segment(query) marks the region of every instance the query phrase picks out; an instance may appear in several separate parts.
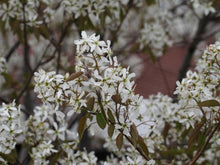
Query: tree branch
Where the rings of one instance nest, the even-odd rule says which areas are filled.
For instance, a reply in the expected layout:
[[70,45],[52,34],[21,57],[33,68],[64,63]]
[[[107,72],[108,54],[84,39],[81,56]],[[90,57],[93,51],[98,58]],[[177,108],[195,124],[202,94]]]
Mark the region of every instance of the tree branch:
[[31,72],[32,72],[31,65],[30,67],[29,52],[29,47],[27,37],[26,18],[25,13],[26,13],[25,9],[25,5],[27,4],[23,3],[22,6],[23,4],[23,22],[24,20],[23,28],[23,32],[24,46],[24,50],[23,48],[24,54],[24,61],[28,70]]
[[191,61],[194,53],[198,45],[202,39],[202,37],[201,37],[205,30],[205,29],[209,22],[209,16],[207,16],[203,17],[199,22],[199,25],[195,36],[189,47],[184,59],[184,61],[179,72],[178,79],[178,81],[182,81],[182,80],[185,76],[187,71],[190,66]]

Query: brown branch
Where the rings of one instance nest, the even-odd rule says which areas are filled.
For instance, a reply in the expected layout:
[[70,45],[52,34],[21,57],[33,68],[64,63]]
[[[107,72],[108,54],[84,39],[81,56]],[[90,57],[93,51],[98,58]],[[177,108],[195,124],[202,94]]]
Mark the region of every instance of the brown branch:
[[[18,95],[15,101],[17,103],[17,105],[20,99],[24,93],[28,88],[33,76],[34,76],[34,72],[37,71],[37,70],[39,67],[40,66],[44,64],[46,64],[41,62],[43,58],[46,54],[47,49],[48,49],[50,45],[49,43],[45,50],[41,58],[36,67],[32,70],[31,74],[25,84],[23,88]],[[55,55],[55,50],[54,53]]]
[[29,48],[27,36],[27,32],[26,19],[25,13],[26,13],[25,9],[25,5],[27,4],[23,3],[22,6],[23,4],[23,22],[24,20],[23,28],[23,32],[24,46],[24,50],[23,48],[24,54],[24,61],[26,65],[26,67],[31,73],[32,71],[32,69],[30,65],[29,52]]
[[114,43],[117,39],[118,37],[118,33],[122,25],[128,14],[130,10],[133,6],[133,0],[129,0],[127,7],[126,12],[122,21],[121,20],[119,24],[116,29],[116,30],[113,31],[112,34],[111,44],[113,48]]
[[58,73],[60,68],[61,51],[62,43],[64,39],[64,37],[65,37],[67,33],[69,28],[71,25],[73,21],[70,20],[64,29],[62,33],[58,43],[57,45],[58,49],[57,47],[58,51],[57,64],[56,73]]
[[8,62],[10,58],[13,53],[18,47],[20,45],[20,41],[17,41],[12,47],[7,54],[6,57],[5,57],[7,62]]
[[202,39],[201,37],[203,34],[207,25],[208,25],[209,21],[209,16],[206,16],[202,18],[199,22],[198,28],[195,36],[193,39],[193,40],[190,45],[186,54],[185,57],[184,61],[179,72],[178,81],[182,81],[183,77],[184,78],[187,71],[190,66],[191,61],[194,53],[198,45]]

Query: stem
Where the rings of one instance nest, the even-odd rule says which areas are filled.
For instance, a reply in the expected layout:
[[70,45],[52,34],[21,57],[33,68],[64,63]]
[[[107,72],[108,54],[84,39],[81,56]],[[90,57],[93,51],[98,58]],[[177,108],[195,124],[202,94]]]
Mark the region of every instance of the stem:
[[[50,44],[49,43],[45,50],[40,60],[37,65],[31,73],[23,88],[19,94],[18,95],[15,101],[17,103],[17,105],[20,99],[24,93],[28,88],[30,83],[31,83],[32,77],[34,76],[34,72],[37,71],[37,70],[39,67],[40,66],[44,64],[44,63],[41,62],[43,58],[46,54],[47,49],[48,49]],[[54,55],[56,51],[55,49],[54,53]]]
[[118,37],[118,33],[122,25],[128,14],[130,10],[133,6],[133,0],[129,0],[127,7],[127,9],[122,21],[121,20],[119,24],[116,29],[116,31],[115,29],[112,33],[113,38],[112,36],[111,42],[112,48],[115,42]]
[[220,125],[220,124],[219,122],[217,126],[216,124],[216,127],[212,130],[207,139],[205,143],[201,149],[197,151],[196,155],[195,155],[189,165],[193,165],[199,158],[204,151],[209,142],[213,136],[215,132],[216,132]]

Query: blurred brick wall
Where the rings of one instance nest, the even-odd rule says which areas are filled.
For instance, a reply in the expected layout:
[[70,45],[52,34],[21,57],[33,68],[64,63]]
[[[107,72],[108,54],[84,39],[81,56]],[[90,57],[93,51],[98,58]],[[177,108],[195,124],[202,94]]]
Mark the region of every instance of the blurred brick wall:
[[[164,56],[160,57],[160,58],[154,65],[153,63],[149,57],[149,55],[140,55],[144,62],[144,69],[141,76],[137,79],[136,80],[136,93],[143,95],[146,99],[149,95],[153,94],[157,94],[159,92],[172,96],[174,90],[175,88],[177,78],[178,80],[178,75],[180,68],[181,67],[188,47],[185,45],[176,45],[171,48],[169,48]],[[192,66],[193,68],[194,64],[192,61]]]

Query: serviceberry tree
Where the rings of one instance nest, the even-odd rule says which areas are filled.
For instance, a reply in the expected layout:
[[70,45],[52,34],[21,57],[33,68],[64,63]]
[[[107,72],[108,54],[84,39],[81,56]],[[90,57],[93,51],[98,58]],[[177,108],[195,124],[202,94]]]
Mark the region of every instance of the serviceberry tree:
[[[219,132],[220,122],[220,64],[219,17],[220,3],[216,0],[209,1],[203,0],[110,0],[85,0],[81,1],[73,0],[1,0],[0,5],[0,46],[1,50],[0,61],[0,102],[0,164],[31,164],[38,165],[102,164],[106,165],[125,164],[145,164],[149,165],[158,164],[220,164],[220,136]],[[161,93],[144,98],[135,92],[135,76],[140,74],[140,70],[136,73],[132,73],[132,68],[125,66],[127,57],[135,53],[147,54],[155,64],[174,43],[188,43],[188,49],[177,79],[176,88],[173,96],[168,96]],[[200,44],[205,43],[208,39],[214,41],[202,52],[197,51]],[[196,55],[196,66],[192,72],[189,68],[193,55]],[[140,61],[139,58],[132,61]]]

